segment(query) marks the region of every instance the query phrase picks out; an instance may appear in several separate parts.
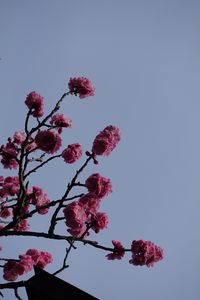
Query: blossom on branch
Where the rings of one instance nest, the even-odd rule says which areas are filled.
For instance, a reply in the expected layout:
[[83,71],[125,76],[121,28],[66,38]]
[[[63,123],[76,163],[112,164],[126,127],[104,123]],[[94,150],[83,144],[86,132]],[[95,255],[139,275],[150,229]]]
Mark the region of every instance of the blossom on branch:
[[[42,206],[46,205],[50,203],[50,201],[47,196],[45,192],[40,188],[36,186],[32,186],[34,187],[28,189],[26,193],[27,197],[27,202],[31,204],[35,205],[36,208],[40,208]],[[50,208],[45,208],[38,210],[39,215],[40,214],[44,214],[48,213],[49,209]]]
[[62,114],[57,114],[53,116],[50,122],[52,125],[58,127],[57,129],[59,134],[63,133],[62,132],[62,128],[67,128],[72,126],[72,121],[68,118]]
[[13,177],[9,176],[2,181],[1,185],[0,194],[0,198],[3,198],[1,199],[8,197],[18,195],[20,189],[19,182],[19,178],[16,176]]
[[137,265],[142,265],[140,266],[146,265],[147,267],[151,267],[155,264],[154,263],[159,261],[163,259],[163,251],[160,247],[155,245],[155,244],[150,241],[138,240],[139,241],[134,240],[132,243],[131,248],[132,254],[132,258],[129,262],[130,264]]
[[125,254],[124,248],[122,244],[118,241],[114,240],[112,240],[112,243],[114,247],[113,252],[106,255],[107,259],[110,260],[116,260],[114,259],[120,260]]
[[1,163],[2,163],[4,168],[7,169],[15,169],[19,166],[18,165],[17,159],[18,151],[14,143],[12,142],[11,141],[9,137],[9,140],[7,144],[0,147],[0,155],[2,156]]
[[43,97],[35,92],[34,90],[33,92],[29,93],[26,98],[25,103],[30,110],[31,110],[31,115],[32,113],[33,117],[38,117],[36,118],[42,117],[44,113],[43,108]]
[[110,179],[108,179],[102,176],[99,173],[95,173],[90,176],[89,176],[85,182],[85,184],[87,188],[90,193],[94,193],[97,197],[102,198],[112,192],[112,185]]
[[26,137],[26,133],[22,132],[24,133],[20,132],[15,132],[14,136],[13,137],[13,142],[19,145],[20,145],[25,141]]
[[108,217],[106,213],[100,212],[98,212],[94,214],[91,217],[91,226],[92,226],[91,228],[96,232],[94,233],[99,233],[99,231],[104,229],[107,228],[108,224]]
[[81,99],[91,96],[94,96],[95,88],[91,82],[90,81],[90,80],[84,77],[80,77],[76,78],[70,78],[68,85],[70,93],[75,95],[76,97],[78,94]]
[[69,227],[68,232],[70,232],[73,236],[78,237],[79,237],[83,234],[86,229],[86,226],[87,216],[84,209],[84,205],[78,202],[73,202],[65,206],[63,213],[64,212],[65,217],[66,221],[66,225]]
[[4,266],[3,271],[4,272],[3,276],[5,280],[9,281],[13,281],[17,280],[18,277],[32,270],[33,266],[35,265],[41,268],[45,268],[47,264],[51,263],[52,261],[52,256],[50,253],[41,251],[41,252],[35,249],[30,249],[25,253],[27,254],[19,255],[19,260],[8,260]]
[[49,154],[52,154],[58,151],[61,145],[61,139],[59,134],[54,131],[47,130],[43,130],[38,132],[35,138],[35,141],[39,149]]
[[68,147],[67,148],[63,150],[62,154],[62,158],[63,157],[65,162],[70,164],[73,163],[79,159],[82,155],[82,149],[80,144],[76,143],[74,144],[68,145]]
[[121,134],[118,128],[112,125],[109,125],[102,131],[97,135],[93,143],[92,151],[97,155],[101,155],[108,156],[113,150],[121,139]]
[[88,217],[89,217],[95,213],[99,209],[100,201],[101,199],[98,197],[93,193],[88,193],[84,195],[77,201],[80,203],[84,205],[84,209],[87,216]]
[[41,251],[41,252],[36,249],[29,249],[26,253],[26,255],[32,256],[31,257],[34,263],[34,265],[38,267],[43,269],[44,268],[45,268],[47,264],[52,263],[53,259],[52,260],[52,256],[49,252],[45,252]]
[[4,219],[5,219],[11,216],[12,214],[10,208],[9,208],[5,206],[1,206],[0,209],[1,209],[0,212],[0,217]]

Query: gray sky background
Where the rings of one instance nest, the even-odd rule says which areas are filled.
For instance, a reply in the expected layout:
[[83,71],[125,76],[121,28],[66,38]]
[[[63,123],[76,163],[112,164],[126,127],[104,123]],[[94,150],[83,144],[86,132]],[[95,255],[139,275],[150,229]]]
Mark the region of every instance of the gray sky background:
[[[98,166],[91,165],[82,176],[82,180],[96,171],[112,180],[114,193],[103,201],[101,210],[108,213],[110,222],[108,230],[103,231],[98,235],[92,234],[90,239],[96,239],[104,245],[110,246],[112,238],[120,240],[126,247],[130,247],[132,239],[150,240],[164,248],[165,259],[151,268],[133,266],[129,264],[130,253],[121,261],[107,261],[104,253],[88,246],[77,245],[78,249],[70,254],[69,261],[70,266],[60,277],[103,300],[130,300],[134,299],[177,300],[200,300],[200,262],[199,258],[200,238],[199,233],[200,183],[200,141],[199,137],[200,123],[200,84],[200,2],[195,0],[151,1],[99,1],[91,0],[55,1],[47,0],[23,1],[0,0],[0,96],[1,100],[0,121],[0,140],[3,145],[7,138],[17,130],[23,130],[24,118],[27,111],[24,102],[26,95],[33,89],[45,97],[45,112],[48,112],[66,89],[69,76],[86,76],[96,85],[96,96],[83,100],[71,97],[63,103],[61,111],[74,121],[72,129],[65,130],[63,136],[63,147],[75,142],[80,142],[85,150],[90,150],[93,139],[99,131],[109,124],[117,125],[122,131],[122,141],[114,152],[107,158],[100,158]],[[52,272],[60,267],[65,250],[65,243],[26,238],[0,238],[3,247],[2,256],[16,257],[31,247],[52,252],[55,262],[46,269]],[[31,183],[43,187],[50,199],[56,199],[61,195],[68,181],[81,162],[71,167],[59,161],[48,165],[38,175],[33,175]],[[45,217],[39,216],[33,228],[37,230],[45,230]],[[16,172],[8,172],[1,168],[1,174],[13,176]],[[14,299],[11,291],[5,294],[5,300]],[[64,234],[67,229],[63,226],[59,231]]]

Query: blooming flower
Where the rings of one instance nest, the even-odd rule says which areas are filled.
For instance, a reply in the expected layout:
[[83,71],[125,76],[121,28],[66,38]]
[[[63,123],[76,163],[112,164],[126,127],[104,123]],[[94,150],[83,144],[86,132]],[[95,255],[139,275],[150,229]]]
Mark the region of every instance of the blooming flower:
[[[28,189],[26,193],[27,195],[27,201],[32,204],[36,206],[36,208],[40,208],[42,206],[46,205],[51,202],[50,201],[47,196],[45,192],[40,188],[36,186],[32,186],[34,187]],[[39,214],[44,214],[48,213],[49,209],[50,208],[43,208],[39,210],[38,211]]]
[[14,143],[9,140],[9,142],[4,146],[3,144],[0,148],[0,154],[2,157],[1,162],[3,165],[5,169],[16,169],[18,166],[17,159],[18,151]]
[[92,193],[88,193],[84,195],[77,201],[80,203],[84,206],[85,214],[86,212],[87,217],[92,216],[90,215],[96,213],[99,208],[100,200],[101,199],[94,194]]
[[92,151],[97,155],[101,155],[108,156],[116,146],[120,140],[121,139],[121,135],[119,130],[117,127],[110,125],[109,125],[102,131],[97,135],[93,143]]
[[59,134],[53,131],[47,130],[43,130],[38,133],[35,138],[35,141],[39,149],[47,153],[52,154],[59,150],[59,149],[61,145],[61,139]]
[[154,263],[159,261],[163,259],[163,251],[160,247],[149,241],[139,240],[138,241],[134,240],[132,243],[131,249],[132,253],[132,259],[128,262],[134,265],[145,265],[148,267],[150,267],[154,265]]
[[80,94],[79,95],[79,97],[82,99],[87,97],[92,96],[94,95],[95,89],[90,80],[84,77],[79,77],[77,78],[70,78],[68,85],[70,93],[76,95]]
[[68,147],[67,148],[63,150],[62,154],[62,158],[63,157],[65,162],[70,164],[73,163],[79,159],[82,155],[82,149],[80,144],[76,143],[74,144],[68,145]]
[[85,182],[86,187],[88,188],[89,192],[93,193],[100,198],[102,198],[112,192],[112,185],[110,179],[108,179],[102,176],[98,173],[95,173],[88,177],[88,178]]
[[47,267],[46,266],[46,265],[52,262],[52,256],[50,253],[41,251],[41,252],[35,249],[30,249],[25,253],[27,254],[19,255],[19,260],[8,260],[4,266],[3,271],[4,272],[3,276],[5,280],[10,281],[14,281],[20,276],[32,270],[34,264],[35,265],[41,268]]
[[41,252],[36,249],[29,249],[28,251],[27,249],[26,255],[28,255],[32,258],[34,265],[35,265],[43,269],[44,268],[45,268],[47,264],[51,263],[53,261],[52,256],[49,252],[45,252],[41,251]]
[[118,241],[114,240],[112,240],[112,243],[114,247],[113,252],[106,255],[107,259],[110,260],[115,260],[115,259],[119,260],[123,257],[125,253],[123,245]]
[[30,110],[31,108],[31,113],[33,116],[34,117],[42,117],[44,113],[43,108],[43,97],[35,92],[34,90],[33,92],[29,93],[26,98],[25,103]]
[[18,195],[20,187],[19,184],[19,178],[17,176],[11,177],[9,176],[5,178],[1,184],[2,188],[0,190],[0,198],[3,198],[11,196]]
[[1,218],[5,219],[12,215],[12,214],[9,208],[7,207],[2,206],[1,208],[0,215]]
[[19,132],[15,132],[14,136],[13,137],[13,142],[20,145],[23,143],[26,138],[26,133]]
[[62,132],[62,128],[64,127],[66,128],[69,127],[69,129],[72,125],[72,121],[68,118],[62,114],[57,114],[53,116],[50,123],[53,125],[58,127],[57,129],[59,134],[63,133]]
[[86,226],[87,216],[84,209],[84,205],[78,202],[72,202],[65,207],[64,212],[65,217],[66,221],[66,225],[69,227],[68,232],[70,232],[73,236],[78,237],[80,237],[86,229]]
[[14,228],[14,230],[19,231],[27,231],[29,229],[29,225],[27,220],[25,219],[23,219],[17,223]]
[[20,260],[19,261],[13,260],[8,260],[8,262],[4,265],[3,272],[4,270],[3,278],[8,281],[15,281],[18,277],[19,276],[24,274],[30,271],[33,267],[33,262],[32,258],[28,255],[21,255],[19,256]]
[[96,213],[95,214],[91,216],[91,221],[92,229],[96,232],[94,233],[99,233],[99,231],[104,229],[107,228],[108,224],[108,215],[107,217],[106,213],[98,212]]

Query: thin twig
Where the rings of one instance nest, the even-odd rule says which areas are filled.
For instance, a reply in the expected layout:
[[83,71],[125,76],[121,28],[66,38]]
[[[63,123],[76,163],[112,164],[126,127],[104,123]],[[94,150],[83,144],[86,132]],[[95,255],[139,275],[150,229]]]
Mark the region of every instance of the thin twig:
[[35,170],[37,170],[42,167],[42,166],[46,164],[50,161],[56,158],[61,157],[61,154],[53,156],[52,156],[45,161],[43,162],[42,163],[31,170],[26,174],[24,175],[24,179],[25,179],[32,173],[37,171]]
[[18,288],[14,288],[14,292],[15,296],[18,300],[23,300],[18,293]]

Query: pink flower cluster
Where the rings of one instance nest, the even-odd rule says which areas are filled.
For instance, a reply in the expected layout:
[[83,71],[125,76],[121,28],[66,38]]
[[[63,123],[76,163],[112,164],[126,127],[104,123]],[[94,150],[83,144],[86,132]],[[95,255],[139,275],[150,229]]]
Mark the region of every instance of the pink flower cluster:
[[163,259],[163,251],[160,247],[155,245],[155,244],[150,241],[138,240],[139,241],[134,240],[132,243],[131,249],[132,253],[132,258],[129,262],[134,265],[138,265],[142,266],[145,265],[148,267],[150,267],[154,265],[154,263],[159,261]]
[[[17,159],[20,148],[21,144],[22,145],[26,138],[26,134],[21,132],[15,132],[12,139],[10,136],[6,145],[1,145],[0,150],[0,155],[2,156],[1,163],[2,163],[4,168],[7,169],[15,169],[18,167],[18,163]],[[37,146],[34,141],[32,137],[29,137],[29,139],[25,148],[25,150],[30,151],[34,150],[36,147]]]
[[76,143],[74,144],[68,145],[68,147],[67,148],[63,150],[62,155],[63,158],[65,162],[70,164],[73,163],[79,159],[82,155],[82,149],[80,144]]
[[[27,190],[27,203],[34,204],[37,209],[41,207],[42,206],[46,205],[50,203],[50,201],[47,196],[42,189],[36,186],[33,186]],[[48,213],[49,209],[50,208],[43,208],[39,210],[38,211],[39,214],[44,214]]]
[[51,263],[52,261],[52,257],[50,253],[46,252],[41,252],[35,249],[30,249],[25,253],[27,254],[19,255],[19,260],[8,260],[4,266],[3,272],[4,270],[4,272],[3,276],[5,280],[10,281],[14,281],[20,276],[32,270],[33,266],[35,265],[41,268],[45,268],[47,264]]
[[89,192],[95,194],[98,198],[102,198],[106,196],[110,193],[112,192],[112,185],[110,179],[108,179],[102,176],[98,173],[95,173],[88,177],[88,178],[85,182],[85,184]]
[[67,128],[72,126],[72,121],[68,118],[62,114],[57,114],[53,116],[50,123],[54,126],[56,126],[59,134],[61,134],[64,127]]
[[86,181],[86,186],[88,189],[89,193],[84,195],[77,201],[67,205],[64,210],[64,213],[66,221],[66,225],[69,227],[68,232],[76,237],[81,237],[87,230],[91,229],[97,233],[107,227],[108,223],[108,218],[106,214],[98,211],[100,204],[101,199],[107,195],[112,192],[112,187],[110,179],[104,177],[97,173],[95,173],[88,177]]
[[114,247],[113,252],[106,255],[107,259],[109,260],[113,260],[117,259],[118,260],[122,259],[122,258],[125,254],[124,248],[122,244],[119,241],[113,240],[112,243]]
[[33,92],[29,93],[26,98],[25,103],[30,110],[31,110],[31,115],[32,113],[33,117],[38,117],[36,118],[42,117],[44,113],[43,108],[43,97],[35,92],[34,90]]
[[8,142],[6,145],[2,145],[0,148],[0,154],[2,157],[1,162],[4,168],[7,169],[16,169],[18,166],[17,158],[18,152],[18,150],[16,146],[11,140],[9,137]]
[[1,177],[0,184],[0,201],[3,200],[8,197],[18,195],[20,187],[19,186],[19,178],[17,176],[11,177],[10,176],[5,178],[2,177],[4,176],[0,176]]
[[38,132],[35,138],[35,141],[39,149],[49,154],[52,154],[58,151],[61,145],[61,139],[59,134],[54,131],[47,130],[43,130]]
[[70,93],[75,95],[77,96],[78,94],[81,99],[91,96],[94,96],[95,88],[91,82],[90,81],[90,80],[84,77],[80,77],[76,78],[70,78],[68,85]]
[[113,150],[121,139],[121,135],[119,129],[116,127],[112,125],[109,125],[102,131],[97,135],[93,143],[92,151],[97,155],[101,155],[108,156]]

